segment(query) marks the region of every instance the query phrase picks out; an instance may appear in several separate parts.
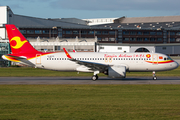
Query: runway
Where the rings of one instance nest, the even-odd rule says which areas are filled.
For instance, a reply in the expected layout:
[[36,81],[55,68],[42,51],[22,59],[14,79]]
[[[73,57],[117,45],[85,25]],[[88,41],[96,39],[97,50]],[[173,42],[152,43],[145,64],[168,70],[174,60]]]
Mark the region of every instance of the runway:
[[15,85],[21,84],[26,85],[30,85],[51,84],[70,84],[74,85],[77,84],[81,85],[90,84],[94,85],[97,84],[180,84],[180,77],[158,77],[158,79],[153,81],[151,77],[131,77],[123,79],[112,79],[104,77],[99,78],[97,81],[92,81],[90,77],[0,77],[0,84],[2,85],[6,84],[8,85],[12,85],[17,84]]

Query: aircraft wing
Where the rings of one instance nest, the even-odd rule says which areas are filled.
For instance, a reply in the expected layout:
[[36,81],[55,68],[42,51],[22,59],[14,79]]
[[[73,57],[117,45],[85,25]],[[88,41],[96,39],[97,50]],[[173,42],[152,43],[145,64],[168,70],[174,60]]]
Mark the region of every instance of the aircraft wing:
[[69,59],[70,60],[77,63],[77,64],[82,65],[83,65],[89,68],[89,70],[95,71],[96,70],[100,70],[98,71],[103,72],[108,69],[109,65],[98,63],[83,61],[77,60],[71,57],[68,52],[67,52],[65,48],[63,48],[65,52],[66,55]]
[[102,72],[108,69],[109,65],[102,64],[98,63],[91,62],[83,61],[72,59],[70,59],[70,60],[75,62],[80,65],[83,65],[89,68],[89,70],[94,70],[92,71],[99,70],[101,72]]
[[2,56],[3,58],[4,59],[16,62],[21,62],[27,65],[35,67],[34,66],[36,65],[32,63],[25,58],[24,57],[20,57],[9,55],[4,55]]

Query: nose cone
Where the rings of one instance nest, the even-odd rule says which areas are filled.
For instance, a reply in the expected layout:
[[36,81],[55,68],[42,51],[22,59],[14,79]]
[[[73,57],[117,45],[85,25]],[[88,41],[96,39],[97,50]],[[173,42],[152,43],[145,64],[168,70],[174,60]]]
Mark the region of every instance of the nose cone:
[[175,69],[179,67],[179,66],[178,62],[174,61],[172,64],[172,69]]

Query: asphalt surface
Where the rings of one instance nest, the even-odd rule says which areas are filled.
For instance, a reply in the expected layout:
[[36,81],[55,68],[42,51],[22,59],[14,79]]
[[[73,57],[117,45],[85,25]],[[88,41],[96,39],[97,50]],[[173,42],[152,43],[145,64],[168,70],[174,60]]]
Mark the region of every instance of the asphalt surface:
[[9,85],[18,84],[23,84],[27,85],[32,84],[38,84],[36,85],[43,84],[180,84],[180,77],[158,77],[158,79],[153,81],[151,77],[131,77],[123,79],[113,79],[104,77],[100,78],[96,81],[92,81],[90,77],[0,77],[0,83],[1,85],[5,84]]

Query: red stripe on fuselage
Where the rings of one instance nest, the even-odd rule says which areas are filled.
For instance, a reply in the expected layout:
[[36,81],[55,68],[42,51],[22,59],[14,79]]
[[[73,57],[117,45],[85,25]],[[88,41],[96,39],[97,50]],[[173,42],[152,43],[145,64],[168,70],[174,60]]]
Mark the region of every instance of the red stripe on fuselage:
[[157,64],[164,64],[174,62],[173,60],[169,60],[167,61],[145,61],[145,62]]

